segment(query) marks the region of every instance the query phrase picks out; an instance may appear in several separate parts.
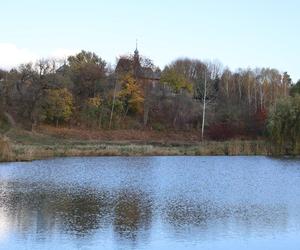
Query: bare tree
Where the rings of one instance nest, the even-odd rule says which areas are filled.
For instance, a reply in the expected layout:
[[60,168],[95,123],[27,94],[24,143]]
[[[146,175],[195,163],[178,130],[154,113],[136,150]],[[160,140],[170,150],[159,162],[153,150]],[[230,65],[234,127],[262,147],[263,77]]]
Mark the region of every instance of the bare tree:
[[113,97],[113,101],[110,114],[109,127],[110,130],[111,128],[113,116],[114,111],[115,103],[117,88],[117,83],[118,82],[114,81],[114,86]]
[[206,110],[206,106],[207,90],[207,73],[205,70],[204,75],[204,86],[203,103],[202,119],[201,134],[201,138],[203,141],[204,137],[204,132],[205,120]]
[[215,100],[216,96],[217,88],[216,84],[219,78],[220,72],[221,72],[221,68],[219,64],[209,62],[205,64],[206,66],[202,72],[203,77],[199,79],[199,82],[200,88],[198,88],[198,99],[201,103],[202,105],[202,113],[201,134],[201,139],[204,140],[205,136],[205,127],[207,118],[206,116],[208,105],[212,105]]

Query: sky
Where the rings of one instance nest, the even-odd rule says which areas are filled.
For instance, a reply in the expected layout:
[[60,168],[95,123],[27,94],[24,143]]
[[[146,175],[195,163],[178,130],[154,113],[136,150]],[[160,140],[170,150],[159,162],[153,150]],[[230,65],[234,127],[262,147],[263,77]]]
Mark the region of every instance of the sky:
[[35,0],[3,0],[0,4],[0,68],[8,68],[13,67],[21,63],[47,57],[64,57],[78,52],[82,49],[95,52],[110,64],[115,65],[117,57],[134,51],[137,38],[139,53],[152,59],[154,63],[162,68],[167,64],[178,58],[186,57],[203,60],[217,60],[232,70],[250,67],[269,67],[276,68],[282,72],[287,71],[295,82],[300,78],[300,20],[299,16],[300,0],[175,0],[121,0],[102,1],[98,0],[51,0],[47,1]]

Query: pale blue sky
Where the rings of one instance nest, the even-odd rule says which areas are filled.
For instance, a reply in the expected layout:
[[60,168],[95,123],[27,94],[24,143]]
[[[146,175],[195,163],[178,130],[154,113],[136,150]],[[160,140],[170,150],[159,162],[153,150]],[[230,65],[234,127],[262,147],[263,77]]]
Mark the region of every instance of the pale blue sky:
[[[82,49],[94,51],[107,61],[114,64],[117,56],[134,51],[136,37],[139,42],[139,49],[142,54],[151,58],[155,63],[161,67],[179,57],[188,57],[202,59],[217,59],[234,70],[239,67],[274,67],[282,71],[288,71],[296,82],[300,77],[300,68],[299,64],[300,50],[300,19],[299,15],[300,5],[300,0],[247,0],[187,0],[183,1],[159,0],[146,1],[130,0],[95,1],[91,0],[80,1],[54,0],[45,1],[37,0],[18,1],[14,0],[2,0],[0,6],[0,67],[32,57],[44,57],[55,54],[59,54],[63,51],[76,51]],[[13,55],[10,59],[8,54],[11,49]]]

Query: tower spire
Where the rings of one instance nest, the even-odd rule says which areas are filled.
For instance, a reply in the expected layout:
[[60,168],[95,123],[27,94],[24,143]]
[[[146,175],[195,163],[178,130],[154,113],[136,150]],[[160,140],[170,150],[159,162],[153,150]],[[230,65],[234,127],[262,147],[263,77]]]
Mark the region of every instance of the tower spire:
[[134,52],[133,62],[134,74],[136,78],[138,76],[138,72],[140,69],[140,59],[138,49],[138,41],[136,38],[136,48]]
[[135,57],[137,61],[139,61],[139,57],[138,44],[138,39],[136,39],[136,48],[134,52],[134,57]]
[[139,54],[138,49],[138,39],[136,39],[136,47],[134,53],[136,55],[138,55]]
[[136,51],[138,51],[138,39],[136,39]]

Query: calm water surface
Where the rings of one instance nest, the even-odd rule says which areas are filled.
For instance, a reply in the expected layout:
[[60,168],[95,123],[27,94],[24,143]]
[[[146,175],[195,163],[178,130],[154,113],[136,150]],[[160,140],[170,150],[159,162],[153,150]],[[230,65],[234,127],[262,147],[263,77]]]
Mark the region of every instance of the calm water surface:
[[276,159],[260,157],[107,157],[105,158],[65,158],[24,163],[10,163],[0,164],[0,249],[39,249],[205,249],[228,249],[232,250],[255,249],[300,249],[300,160]]

